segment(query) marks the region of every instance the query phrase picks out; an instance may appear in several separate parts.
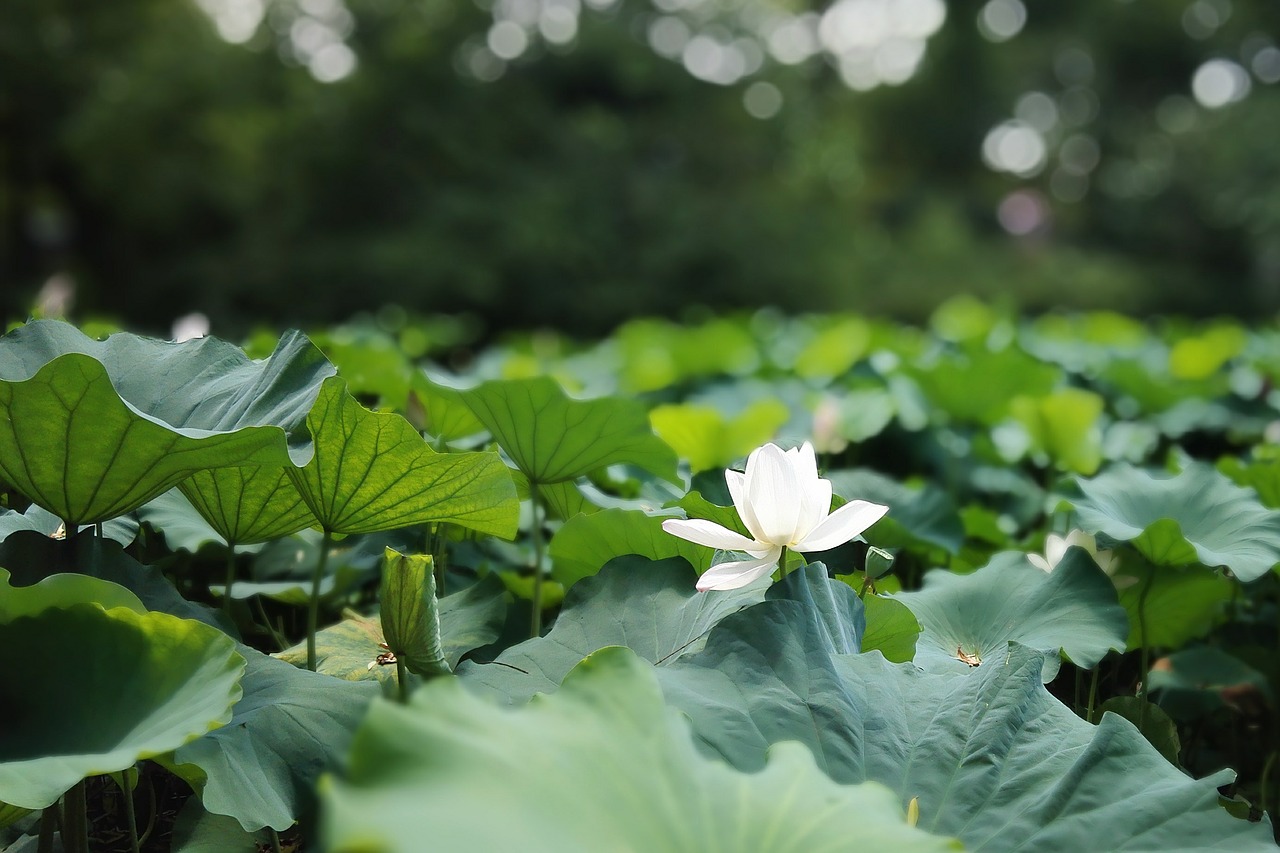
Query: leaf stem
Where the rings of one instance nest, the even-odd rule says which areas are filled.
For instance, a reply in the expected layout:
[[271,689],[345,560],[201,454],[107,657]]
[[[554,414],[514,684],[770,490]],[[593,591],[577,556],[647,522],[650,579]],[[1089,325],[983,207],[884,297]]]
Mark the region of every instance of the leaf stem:
[[233,542],[227,542],[226,570],[225,585],[222,604],[224,615],[230,620],[232,616],[231,606],[233,586],[236,578],[236,561],[235,546]]
[[37,853],[53,853],[54,847],[54,835],[58,827],[59,819],[59,810],[56,803],[43,809],[40,821],[40,827],[37,845]]
[[312,592],[309,604],[308,619],[307,650],[308,669],[314,672],[317,668],[316,634],[317,630],[321,582],[324,575],[330,548],[332,544],[332,532],[326,527],[323,534],[319,555],[313,577]]
[[1154,569],[1150,569],[1144,582],[1139,597],[1137,607],[1139,627],[1139,637],[1141,648],[1141,664],[1139,688],[1137,695],[1143,701],[1139,706],[1139,720],[1138,727],[1140,731],[1145,731],[1148,685],[1150,666],[1150,655],[1145,608],[1146,600],[1151,588],[1154,576]]
[[127,822],[132,853],[140,853],[140,845],[137,827],[136,815],[132,791],[127,783],[126,775],[128,771],[122,771],[111,774],[113,779],[121,791]]
[[537,483],[530,481],[530,496],[532,507],[532,535],[534,550],[534,578],[530,638],[538,638],[541,633],[542,601],[543,595],[543,539],[542,522],[543,514],[540,494]]
[[88,835],[87,802],[85,779],[81,779],[64,794],[63,801],[62,840],[65,853],[88,853]]
[[407,678],[408,672],[403,659],[398,654],[396,657],[396,672],[398,688],[398,701],[402,704],[408,704],[409,692]]
[[278,832],[274,828],[268,827],[270,835],[272,849],[274,853],[282,853],[283,849]]
[[1086,715],[1086,721],[1091,724],[1095,722],[1095,713],[1097,694],[1100,677],[1100,665],[1093,667],[1091,678]]
[[785,578],[787,574],[787,567],[788,549],[784,546],[782,546],[778,564],[779,568],[779,581]]

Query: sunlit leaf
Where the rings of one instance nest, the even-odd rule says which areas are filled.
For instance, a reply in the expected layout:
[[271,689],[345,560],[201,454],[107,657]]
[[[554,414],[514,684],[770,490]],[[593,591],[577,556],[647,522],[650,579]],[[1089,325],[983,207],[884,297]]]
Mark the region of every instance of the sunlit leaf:
[[0,474],[43,508],[72,524],[86,525],[110,519],[135,509],[202,468],[230,465],[282,463],[286,459],[284,430],[263,425],[216,433],[171,427],[142,414],[119,397],[105,368],[91,357],[75,353],[57,357],[25,381],[0,381]]
[[510,538],[516,534],[519,507],[511,477],[495,453],[435,453],[402,416],[367,411],[347,392],[341,378],[327,379],[307,422],[314,444],[314,453],[291,472],[296,486],[322,526],[332,532],[350,534],[394,529],[429,522],[451,522],[477,531]]
[[463,392],[463,398],[506,453],[533,483],[551,483],[573,479],[612,464],[632,464],[673,482],[677,482],[675,453],[651,431],[644,407],[634,400],[607,398],[583,401],[569,399],[554,380],[544,377],[525,380],[492,381]]
[[318,521],[300,494],[287,468],[283,467],[225,467],[198,472],[178,485],[182,493],[204,520],[224,541],[241,545],[258,543],[278,539],[308,527],[318,525]]
[[[649,666],[627,649],[609,647],[576,666],[556,695],[512,713],[478,698],[451,679],[426,686],[407,707],[378,701],[358,734],[348,772],[323,787],[325,845],[331,850],[419,850],[425,837],[444,850],[551,850],[792,851],[859,848],[915,852],[957,849],[959,845],[906,825],[903,805],[881,785],[838,786],[818,771],[809,752],[790,744],[774,748],[760,774],[743,774],[698,754],[682,721],[667,709]],[[477,742],[488,744],[479,752],[468,744]]]

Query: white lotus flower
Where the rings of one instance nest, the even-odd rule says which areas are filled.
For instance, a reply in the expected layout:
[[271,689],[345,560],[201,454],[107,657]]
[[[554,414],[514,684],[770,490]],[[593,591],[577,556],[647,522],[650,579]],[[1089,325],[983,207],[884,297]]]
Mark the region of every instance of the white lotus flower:
[[1051,533],[1046,539],[1044,556],[1037,554],[1027,554],[1028,560],[1045,572],[1051,572],[1063,558],[1068,548],[1072,546],[1079,546],[1088,551],[1102,570],[1110,575],[1114,568],[1115,556],[1111,550],[1098,551],[1095,536],[1079,529],[1072,529],[1065,538]]
[[698,591],[736,589],[772,572],[785,548],[802,552],[825,551],[853,539],[885,515],[889,507],[860,500],[853,500],[831,513],[832,487],[830,481],[819,477],[813,446],[807,442],[801,448],[784,451],[770,443],[750,453],[744,473],[726,469],[726,481],[736,509],[752,540],[707,519],[669,520],[662,522],[664,531],[691,542],[723,550],[747,552],[752,559],[719,563],[701,576],[697,584]]

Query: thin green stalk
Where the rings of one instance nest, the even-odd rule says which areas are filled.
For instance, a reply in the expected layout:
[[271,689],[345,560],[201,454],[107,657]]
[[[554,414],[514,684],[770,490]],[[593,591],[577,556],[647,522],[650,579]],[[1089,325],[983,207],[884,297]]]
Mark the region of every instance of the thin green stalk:
[[1277,756],[1276,750],[1272,750],[1268,756],[1263,768],[1261,775],[1259,801],[1264,810],[1268,810],[1269,802],[1269,789],[1270,775]]
[[1139,627],[1139,638],[1141,646],[1141,666],[1138,698],[1143,700],[1139,706],[1139,719],[1138,726],[1140,731],[1145,731],[1148,685],[1150,666],[1150,650],[1148,644],[1148,638],[1145,608],[1146,600],[1150,590],[1154,576],[1154,571],[1149,571],[1140,593],[1137,606]]
[[261,600],[261,596],[252,596],[251,599],[256,607],[263,626],[272,638],[277,647],[278,651],[283,651],[289,648],[289,644],[286,640],[282,632],[278,631],[271,623],[268,615],[266,612]]
[[53,853],[54,847],[54,835],[57,830],[59,821],[59,810],[56,803],[43,809],[41,817],[37,846],[37,853]]
[[140,853],[140,848],[133,794],[127,783],[126,776],[127,771],[122,771],[111,775],[121,791],[128,827],[132,853]]
[[312,592],[309,604],[308,617],[307,650],[308,669],[314,672],[317,668],[316,636],[317,632],[321,582],[326,568],[329,551],[332,544],[332,532],[326,528],[323,535],[318,559],[313,577]]
[[1087,708],[1086,721],[1092,724],[1095,720],[1095,712],[1100,670],[1100,666],[1095,666],[1092,672]]
[[82,779],[64,794],[63,801],[62,840],[65,853],[88,853],[88,834],[87,801],[85,781]]
[[859,591],[858,596],[860,600],[865,600],[865,596],[869,590],[873,589],[874,583],[869,574],[864,574],[864,579]]
[[1079,666],[1074,667],[1075,673],[1074,677],[1073,698],[1073,707],[1078,715],[1081,709],[1081,696],[1083,673]]
[[781,548],[778,565],[779,567],[779,580],[784,579],[787,574],[787,564],[788,550],[785,546]]
[[269,830],[273,853],[282,853],[283,850],[279,835],[273,828],[268,827],[268,832]]
[[543,538],[542,523],[543,515],[539,490],[536,483],[530,482],[530,495],[532,506],[532,534],[534,549],[534,579],[530,636],[535,639],[541,635],[543,580]]
[[227,549],[225,587],[223,597],[223,612],[230,621],[232,617],[232,591],[236,576],[236,559],[235,546],[233,542],[227,542]]
[[401,704],[407,704],[409,696],[408,684],[407,677],[408,673],[403,659],[398,656],[396,658],[396,671],[398,687],[398,699]]

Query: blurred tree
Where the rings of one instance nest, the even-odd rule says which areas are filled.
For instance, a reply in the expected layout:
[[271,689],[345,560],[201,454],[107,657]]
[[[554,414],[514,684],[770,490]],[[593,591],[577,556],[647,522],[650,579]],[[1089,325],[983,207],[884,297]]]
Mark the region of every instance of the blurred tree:
[[[390,301],[422,310],[476,310],[497,325],[553,324],[597,332],[633,314],[771,303],[791,309],[851,308],[919,316],[954,291],[1009,296],[1027,307],[1107,305],[1127,310],[1274,311],[1280,286],[1280,204],[1271,188],[1280,160],[1271,141],[1280,129],[1278,8],[1261,0],[1039,4],[994,0],[977,7],[924,0],[842,0],[813,14],[755,2],[723,5],[667,1],[584,8],[575,0],[497,0],[491,7],[406,0],[199,0],[124,0],[111,4],[10,0],[0,36],[0,277],[0,308],[9,319],[24,315],[42,282],[62,271],[79,283],[79,307],[162,331],[176,315],[199,307],[229,334],[251,321],[323,322]],[[901,32],[869,47],[869,12],[897,5]]]

